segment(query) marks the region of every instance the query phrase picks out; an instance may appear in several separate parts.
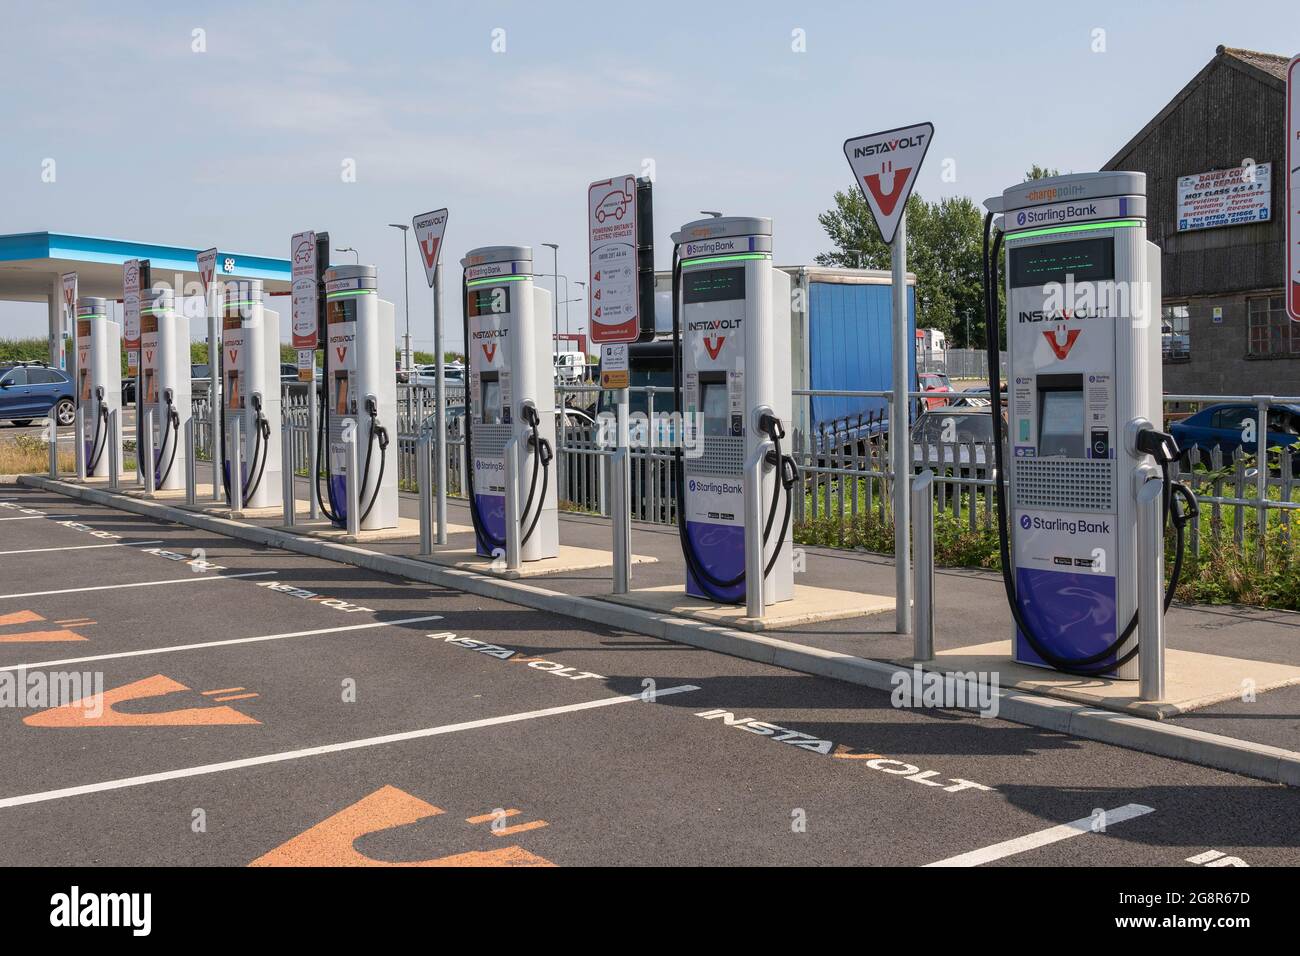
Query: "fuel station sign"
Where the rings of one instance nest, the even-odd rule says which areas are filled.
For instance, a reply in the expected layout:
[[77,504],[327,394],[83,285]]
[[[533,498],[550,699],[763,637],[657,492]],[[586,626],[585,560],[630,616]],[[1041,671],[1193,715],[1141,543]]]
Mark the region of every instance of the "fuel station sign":
[[589,247],[589,325],[591,341],[597,345],[636,342],[640,334],[639,323],[637,197],[636,176],[629,174],[591,183],[588,193]]

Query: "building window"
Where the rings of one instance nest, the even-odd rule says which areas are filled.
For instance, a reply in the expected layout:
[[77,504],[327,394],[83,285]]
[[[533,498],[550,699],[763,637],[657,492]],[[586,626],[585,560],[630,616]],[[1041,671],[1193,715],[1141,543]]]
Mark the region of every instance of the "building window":
[[1163,361],[1186,361],[1190,359],[1190,325],[1188,304],[1162,305],[1161,334],[1162,355]]
[[1300,323],[1291,322],[1285,311],[1284,298],[1281,294],[1250,298],[1247,302],[1249,346],[1249,356],[1300,356]]

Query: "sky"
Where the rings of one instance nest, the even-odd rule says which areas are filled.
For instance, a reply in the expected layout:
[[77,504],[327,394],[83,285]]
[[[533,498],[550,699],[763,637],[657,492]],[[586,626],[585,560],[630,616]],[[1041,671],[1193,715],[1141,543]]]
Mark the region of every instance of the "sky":
[[[48,230],[287,257],[291,234],[306,229],[329,230],[335,247],[350,246],[378,269],[381,293],[403,309],[401,234],[386,225],[444,205],[451,209],[443,259],[448,288],[455,289],[463,253],[481,245],[532,244],[537,272],[553,271],[549,242],[559,243],[559,272],[580,281],[587,271],[586,186],[628,172],[653,175],[657,266],[669,266],[670,233],[705,209],[773,218],[775,257],[781,264],[807,263],[830,246],[816,218],[852,180],[841,146],[845,138],[924,121],[935,124],[935,138],[914,188],[927,199],[966,194],[979,201],[1019,181],[1032,163],[1074,173],[1098,169],[1213,57],[1218,44],[1290,55],[1300,50],[1300,18],[1293,0],[1222,3],[815,2],[605,4],[496,2],[34,4],[0,0],[8,9],[0,39],[0,234]],[[410,294],[414,348],[432,346],[431,298],[412,238]],[[45,307],[0,302],[0,337],[45,336]],[[455,294],[445,301],[449,346],[459,341]],[[585,301],[569,304],[572,327],[585,320]],[[55,160],[55,182],[41,181],[47,159]]]

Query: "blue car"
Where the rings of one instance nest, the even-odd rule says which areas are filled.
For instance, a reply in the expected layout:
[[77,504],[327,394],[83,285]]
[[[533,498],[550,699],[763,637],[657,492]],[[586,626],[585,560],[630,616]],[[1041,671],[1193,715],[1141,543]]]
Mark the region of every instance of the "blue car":
[[60,370],[37,364],[7,364],[0,365],[0,421],[7,420],[19,426],[29,425],[32,420],[48,416],[53,408],[58,425],[67,426],[74,422],[76,413],[73,384],[70,376]]
[[[1207,407],[1186,419],[1172,424],[1170,431],[1183,450],[1195,445],[1208,452],[1217,445],[1222,451],[1225,461],[1230,460],[1234,449],[1240,447],[1244,453],[1255,453],[1257,443],[1243,441],[1243,432],[1247,422],[1257,419],[1257,410],[1254,405],[1245,403],[1222,403]],[[1273,405],[1267,410],[1267,425],[1266,448],[1277,446],[1286,447],[1300,443],[1300,405]]]

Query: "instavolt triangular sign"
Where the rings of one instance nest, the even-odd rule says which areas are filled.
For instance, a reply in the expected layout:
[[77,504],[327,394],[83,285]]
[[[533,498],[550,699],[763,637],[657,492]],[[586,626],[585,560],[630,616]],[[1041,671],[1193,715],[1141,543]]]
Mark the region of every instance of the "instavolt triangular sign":
[[418,247],[425,270],[428,284],[433,287],[443,239],[447,224],[448,210],[445,208],[412,217]]
[[933,135],[933,125],[928,122],[857,137],[845,141],[843,149],[854,174],[855,180],[872,212],[883,239],[888,244],[892,244],[901,217]]

